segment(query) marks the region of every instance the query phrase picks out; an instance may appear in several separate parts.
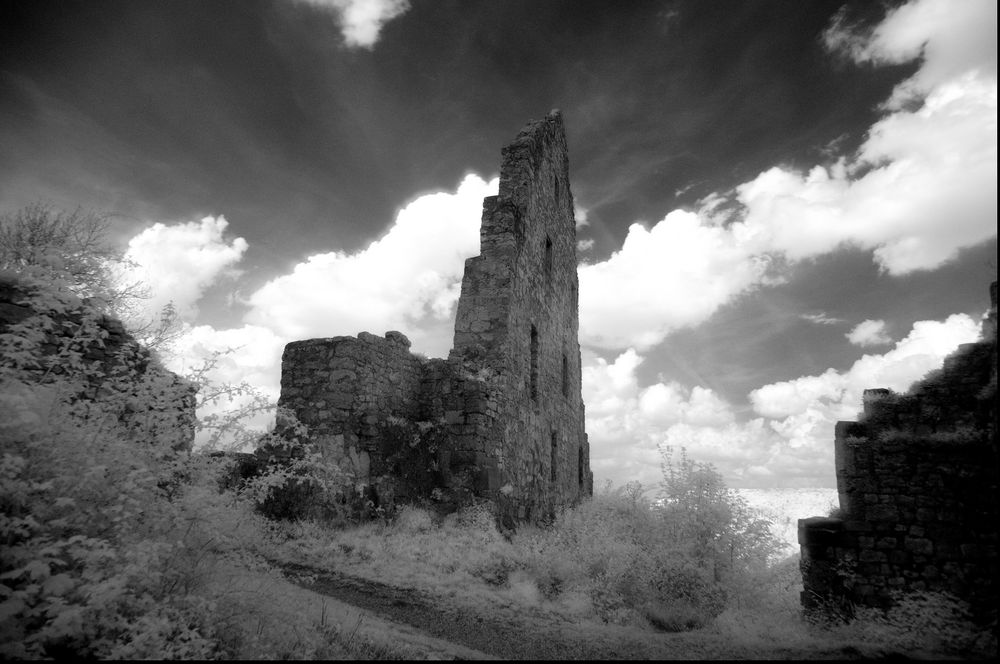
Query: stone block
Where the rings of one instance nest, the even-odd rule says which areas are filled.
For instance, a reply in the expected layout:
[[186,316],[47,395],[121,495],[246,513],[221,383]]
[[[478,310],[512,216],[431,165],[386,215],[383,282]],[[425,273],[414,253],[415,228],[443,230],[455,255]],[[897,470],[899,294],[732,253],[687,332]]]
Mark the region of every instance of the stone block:
[[881,503],[868,506],[866,510],[866,519],[870,521],[879,521],[883,522],[890,521],[894,522],[898,519],[899,515],[897,508],[892,504]]
[[862,562],[880,562],[887,561],[888,557],[885,552],[872,549],[862,549],[859,555],[859,560]]
[[931,555],[933,552],[933,543],[928,539],[916,537],[907,537],[904,541],[904,549],[916,555]]
[[843,531],[843,521],[835,518],[817,517],[798,520],[798,540],[800,545],[807,547],[829,547],[836,546]]

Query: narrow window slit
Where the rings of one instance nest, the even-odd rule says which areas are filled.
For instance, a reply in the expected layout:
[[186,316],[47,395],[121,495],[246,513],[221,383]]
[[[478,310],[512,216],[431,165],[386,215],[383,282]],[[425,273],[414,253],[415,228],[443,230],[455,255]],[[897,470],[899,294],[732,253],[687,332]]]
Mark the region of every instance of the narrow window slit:
[[569,397],[569,376],[568,359],[565,353],[562,354],[562,379],[561,383],[562,389],[562,393],[564,397]]
[[530,395],[533,400],[537,401],[538,393],[538,350],[539,342],[537,328],[532,324],[530,332]]
[[551,279],[553,258],[553,244],[550,237],[546,236],[544,248],[544,272],[547,279]]
[[558,431],[551,431],[551,482],[554,483],[557,481],[557,460],[558,452],[557,448],[558,442]]

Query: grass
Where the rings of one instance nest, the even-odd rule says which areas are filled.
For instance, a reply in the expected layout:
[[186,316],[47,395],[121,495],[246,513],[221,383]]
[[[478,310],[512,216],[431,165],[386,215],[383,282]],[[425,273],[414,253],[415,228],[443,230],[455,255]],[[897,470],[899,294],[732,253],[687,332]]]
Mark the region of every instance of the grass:
[[[650,592],[665,560],[642,550],[641,541],[622,535],[622,519],[606,519],[608,505],[585,505],[550,528],[524,526],[508,540],[502,537],[480,508],[439,519],[418,508],[406,508],[391,522],[370,523],[346,529],[330,529],[311,521],[283,525],[279,553],[286,561],[306,564],[393,585],[417,589],[488,618],[500,620],[511,615],[534,615],[577,627],[607,625],[634,630],[637,639],[646,639],[657,633],[697,632],[706,638],[754,649],[825,650],[866,654],[919,653],[949,656],[985,657],[996,650],[996,640],[964,619],[959,603],[935,595],[902,603],[898,609],[885,615],[859,610],[862,618],[850,624],[808,624],[802,617],[798,596],[802,589],[797,554],[729,580],[723,605],[713,610],[705,605],[701,580],[675,559],[671,577],[677,584],[692,583],[692,592]],[[591,539],[582,542],[581,533],[587,533]]]

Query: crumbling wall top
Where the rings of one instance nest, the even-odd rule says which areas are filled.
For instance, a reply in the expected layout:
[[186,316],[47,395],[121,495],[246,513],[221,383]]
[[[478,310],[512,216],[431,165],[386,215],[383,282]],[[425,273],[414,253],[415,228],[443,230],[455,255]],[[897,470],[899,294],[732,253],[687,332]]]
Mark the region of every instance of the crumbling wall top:
[[[527,208],[527,198],[530,185],[537,181],[537,176],[547,153],[561,161],[560,166],[568,162],[564,124],[560,110],[552,110],[545,118],[527,123],[513,141],[502,149],[502,158],[499,197],[500,201],[508,201],[523,209]],[[554,186],[559,187],[565,184],[556,181]]]

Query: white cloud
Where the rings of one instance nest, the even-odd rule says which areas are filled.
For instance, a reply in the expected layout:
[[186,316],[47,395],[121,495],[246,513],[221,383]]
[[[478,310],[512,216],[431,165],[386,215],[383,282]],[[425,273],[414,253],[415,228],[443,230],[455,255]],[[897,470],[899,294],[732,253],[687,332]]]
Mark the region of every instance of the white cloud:
[[694,212],[673,211],[649,230],[638,224],[632,225],[621,249],[604,262],[580,266],[580,330],[583,343],[608,348],[625,348],[631,346],[642,350],[658,344],[670,330],[701,323],[736,294],[762,281],[768,265],[767,260],[749,255],[726,229],[708,224]]
[[954,314],[944,321],[917,321],[907,336],[895,344],[894,348],[882,355],[865,355],[854,363],[850,369],[843,373],[830,369],[818,376],[807,376],[766,385],[750,393],[749,397],[756,413],[775,419],[800,414],[823,403],[825,413],[855,412],[860,406],[863,389],[883,387],[902,392],[908,389],[911,384],[942,363],[944,357],[960,344],[977,340],[979,332],[979,324],[965,314]]
[[[872,126],[855,162],[842,161],[830,168],[815,166],[807,175],[775,167],[735,189],[745,211],[744,221],[732,229],[750,251],[778,251],[793,260],[807,259],[849,244],[874,251],[875,259],[882,269],[895,276],[936,267],[953,258],[961,248],[977,244],[996,235],[996,81],[965,77],[936,88],[917,111],[897,111]],[[868,169],[858,178],[850,174]]]
[[[199,397],[206,400],[218,387],[248,384],[270,403],[276,403],[280,393],[280,364],[283,348],[287,341],[265,327],[246,325],[239,328],[216,329],[206,324],[193,327],[189,326],[164,357],[168,368],[182,375],[199,375],[203,380],[211,382],[200,389]],[[198,410],[198,416],[203,419],[215,417],[224,418],[229,414],[254,403],[253,395],[241,390],[201,406]],[[274,410],[267,409],[258,411],[241,420],[242,424],[264,434],[274,426]],[[207,443],[211,430],[202,430],[197,433],[194,445],[199,446]],[[245,451],[252,449],[256,442],[255,438],[244,442]],[[220,441],[227,445],[233,444],[231,437]]]
[[[876,262],[891,275],[934,268],[955,257],[958,251],[995,236],[997,160],[996,3],[975,1],[959,3],[919,0],[892,11],[870,36],[859,36],[836,26],[827,33],[827,43],[836,48],[847,50],[859,61],[902,62],[923,56],[919,72],[899,86],[886,106],[891,112],[873,126],[858,153],[829,167],[816,166],[805,175],[777,167],[736,188],[738,199],[746,208],[744,223],[736,231],[757,251],[779,251],[795,261],[851,245],[874,250]],[[902,102],[915,102],[916,108],[905,110]]]
[[215,364],[209,375],[220,383],[237,384],[245,381],[276,400],[279,393],[279,380],[275,377],[280,371],[281,356],[286,340],[264,326],[244,325],[238,328],[216,329],[207,325],[188,327],[175,344],[166,360],[169,368],[183,374],[197,370],[210,360]]
[[[699,213],[672,211],[649,231],[638,224],[631,226],[622,248],[606,261],[580,267],[581,333],[584,343],[605,348],[650,348],[676,328],[699,324],[740,293],[779,279],[771,266],[806,260],[849,246],[872,250],[876,264],[892,276],[933,269],[954,258],[960,250],[996,236],[997,170],[996,3],[973,1],[960,3],[919,0],[894,11],[868,36],[859,36],[836,26],[826,34],[829,45],[851,52],[859,61],[896,62],[922,57],[920,70],[900,87],[886,106],[887,114],[872,126],[859,152],[803,172],[775,166],[727,194],[715,192],[704,199]],[[731,224],[726,211],[735,200],[741,217]]]
[[660,382],[644,387],[639,386],[636,371],[644,359],[631,347],[610,362],[589,352],[584,351],[583,394],[586,405],[586,427],[591,445],[591,466],[599,480],[610,479],[617,484],[635,480],[654,487],[660,480],[661,447],[667,439],[668,432],[690,431],[726,427],[735,420],[730,405],[710,389],[699,387],[688,389],[676,382]]
[[995,76],[997,67],[997,4],[992,0],[964,0],[961,4],[948,0],[918,0],[891,10],[883,21],[867,35],[837,21],[823,36],[831,50],[846,52],[857,62],[902,63],[923,56],[925,62],[918,73],[899,86],[893,96],[893,106],[915,96],[919,96],[952,79],[971,71]]
[[379,334],[389,330],[400,330],[412,340],[414,350],[437,356],[446,355],[452,344],[454,308],[459,297],[465,259],[479,253],[479,230],[483,198],[497,193],[498,179],[488,183],[474,175],[467,175],[455,193],[438,193],[421,196],[402,209],[385,235],[354,255],[338,251],[312,255],[294,267],[292,272],[273,279],[250,296],[247,323],[267,327],[287,339],[354,335],[363,330]]
[[830,316],[824,312],[818,312],[820,313],[808,314],[801,314],[800,317],[802,319],[818,325],[834,325],[845,322],[843,319]]
[[598,480],[610,479],[617,485],[635,479],[650,487],[660,482],[661,450],[666,446],[687,448],[690,458],[713,463],[733,486],[774,486],[778,483],[801,486],[833,484],[833,431],[837,420],[853,420],[862,407],[863,390],[882,386],[902,393],[930,371],[941,366],[944,358],[961,344],[977,339],[980,326],[970,317],[959,313],[943,321],[917,321],[908,335],[883,355],[865,355],[844,372],[828,369],[822,374],[769,384],[752,391],[748,397],[757,417],[741,422],[732,406],[705,387],[687,388],[675,382],[661,381],[645,387],[639,384],[636,371],[644,359],[631,348],[610,362],[586,351],[584,355],[583,386],[593,471]]
[[333,10],[337,15],[343,37],[348,46],[370,48],[377,42],[380,30],[386,22],[403,14],[410,8],[409,0],[303,0],[311,4]]
[[885,320],[875,320],[869,319],[860,323],[844,336],[853,344],[864,347],[869,346],[885,345],[891,343],[892,339],[887,332]]
[[197,313],[197,303],[209,286],[222,276],[235,274],[233,266],[240,261],[248,245],[244,239],[238,237],[229,242],[223,237],[228,224],[223,216],[214,217],[208,216],[201,220],[170,225],[156,223],[141,232],[130,240],[124,257],[136,266],[127,270],[126,280],[138,280],[149,287],[151,297],[142,303],[146,318],[155,319],[164,305],[172,301],[179,315],[186,320],[193,320]]
[[750,399],[756,412],[768,418],[780,418],[807,411],[816,401],[838,399],[843,397],[845,378],[833,369],[829,369],[819,376],[805,376],[792,381],[783,381],[767,385],[751,392]]
[[750,393],[749,398],[756,412],[773,420],[769,425],[793,448],[812,450],[823,463],[830,461],[832,431],[836,421],[854,419],[861,408],[863,391],[870,388],[885,388],[904,393],[913,383],[941,365],[945,357],[963,343],[974,341],[978,338],[979,324],[967,315],[956,314],[943,321],[917,321],[907,336],[896,344],[893,349],[881,355],[865,355],[843,373],[830,369],[818,376],[808,376],[766,385]]

